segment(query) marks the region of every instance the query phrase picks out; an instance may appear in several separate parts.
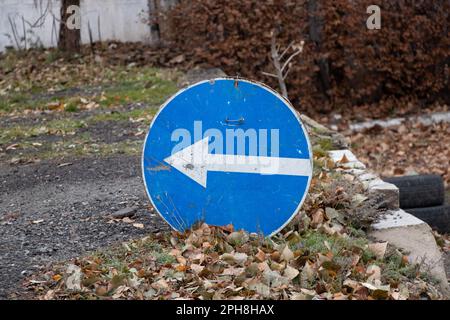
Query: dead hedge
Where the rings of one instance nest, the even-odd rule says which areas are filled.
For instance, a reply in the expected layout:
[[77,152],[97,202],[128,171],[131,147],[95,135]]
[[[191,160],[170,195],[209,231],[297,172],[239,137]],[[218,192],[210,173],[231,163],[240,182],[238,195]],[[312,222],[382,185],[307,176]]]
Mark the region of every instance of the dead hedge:
[[264,81],[276,88],[277,80],[261,74],[273,70],[270,58],[271,30],[278,32],[278,43],[284,47],[292,41],[306,41],[303,54],[297,57],[287,80],[290,99],[300,109],[327,112],[357,105],[373,105],[387,112],[400,103],[412,103],[419,106],[425,106],[437,102],[448,102],[449,72],[448,68],[450,43],[448,35],[450,4],[449,0],[427,1],[398,0],[378,1],[381,11],[381,30],[368,30],[365,23],[369,15],[365,10],[374,1],[326,0],[181,0],[174,8],[167,12],[167,28],[164,37],[171,45],[172,49],[184,54],[187,60],[200,64],[223,68],[229,75],[238,75]]

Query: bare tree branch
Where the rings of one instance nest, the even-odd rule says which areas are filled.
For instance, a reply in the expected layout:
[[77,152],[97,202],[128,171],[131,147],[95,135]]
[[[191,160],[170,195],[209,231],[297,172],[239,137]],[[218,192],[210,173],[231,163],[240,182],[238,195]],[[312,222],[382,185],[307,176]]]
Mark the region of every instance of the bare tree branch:
[[286,72],[285,72],[283,76],[283,80],[285,80],[287,77],[291,69],[290,67],[289,67]]
[[292,54],[287,60],[284,64],[281,70],[282,70],[282,73],[286,67],[287,67],[294,57],[301,53],[302,51],[300,50],[298,50]]
[[263,72],[265,71],[261,72],[262,74],[270,77],[278,78],[277,75],[271,73]]
[[[295,42],[293,41],[285,48],[281,54],[280,53],[281,45],[276,44],[276,33],[274,29],[271,34],[271,58],[275,71],[275,73],[262,72],[263,75],[275,78],[277,77],[281,93],[284,97],[288,98],[287,87],[285,81],[291,69],[291,65],[294,58],[300,54],[303,50],[304,41],[301,41],[299,45],[295,45]],[[295,51],[289,56],[285,62],[282,62],[283,59],[292,48]]]
[[294,42],[293,40],[283,52],[280,56],[280,58],[281,60],[284,56],[289,50],[290,49],[291,49],[294,44]]

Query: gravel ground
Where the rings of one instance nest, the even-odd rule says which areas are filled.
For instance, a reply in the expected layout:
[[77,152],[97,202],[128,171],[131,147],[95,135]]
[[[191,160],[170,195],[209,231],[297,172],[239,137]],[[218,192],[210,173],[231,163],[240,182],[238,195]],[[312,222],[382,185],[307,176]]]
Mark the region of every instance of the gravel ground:
[[[16,167],[5,164],[0,164],[0,241],[0,299],[11,298],[22,294],[21,282],[26,276],[51,262],[73,258],[81,254],[130,239],[142,237],[149,233],[169,229],[158,215],[153,212],[146,197],[142,181],[139,157],[116,156],[102,159],[89,158],[73,160],[71,165],[61,166],[59,162],[50,161]],[[143,224],[145,228],[133,227],[133,223],[115,222],[110,218],[111,214],[120,209],[134,206],[138,208],[133,219],[137,223]]]

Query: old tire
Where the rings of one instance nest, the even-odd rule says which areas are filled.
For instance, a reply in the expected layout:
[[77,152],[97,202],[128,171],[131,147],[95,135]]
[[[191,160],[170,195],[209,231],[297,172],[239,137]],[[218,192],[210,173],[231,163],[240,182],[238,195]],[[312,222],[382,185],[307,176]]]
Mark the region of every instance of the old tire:
[[415,208],[421,208],[437,206],[444,204],[445,192],[444,183],[442,177],[435,175],[418,175],[416,176],[407,176],[388,178],[384,181],[394,184],[399,189],[400,199],[400,206],[402,209]]
[[448,205],[443,205],[439,206],[423,208],[416,208],[405,210],[409,213],[413,215],[422,220],[441,233],[450,233],[450,205],[446,204]]

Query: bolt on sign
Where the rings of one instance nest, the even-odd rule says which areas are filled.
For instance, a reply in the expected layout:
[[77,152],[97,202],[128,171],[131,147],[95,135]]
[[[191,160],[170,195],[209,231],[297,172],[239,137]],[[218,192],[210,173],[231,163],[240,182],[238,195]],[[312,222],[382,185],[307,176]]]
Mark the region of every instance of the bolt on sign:
[[154,118],[145,141],[142,159],[143,178],[148,196],[157,212],[176,230],[183,231],[202,220],[210,225],[222,226],[232,224],[235,228],[270,236],[281,230],[298,212],[307,194],[312,176],[312,153],[308,136],[296,112],[289,102],[274,91],[263,84],[243,79],[220,78],[197,83],[177,93],[164,104]]

